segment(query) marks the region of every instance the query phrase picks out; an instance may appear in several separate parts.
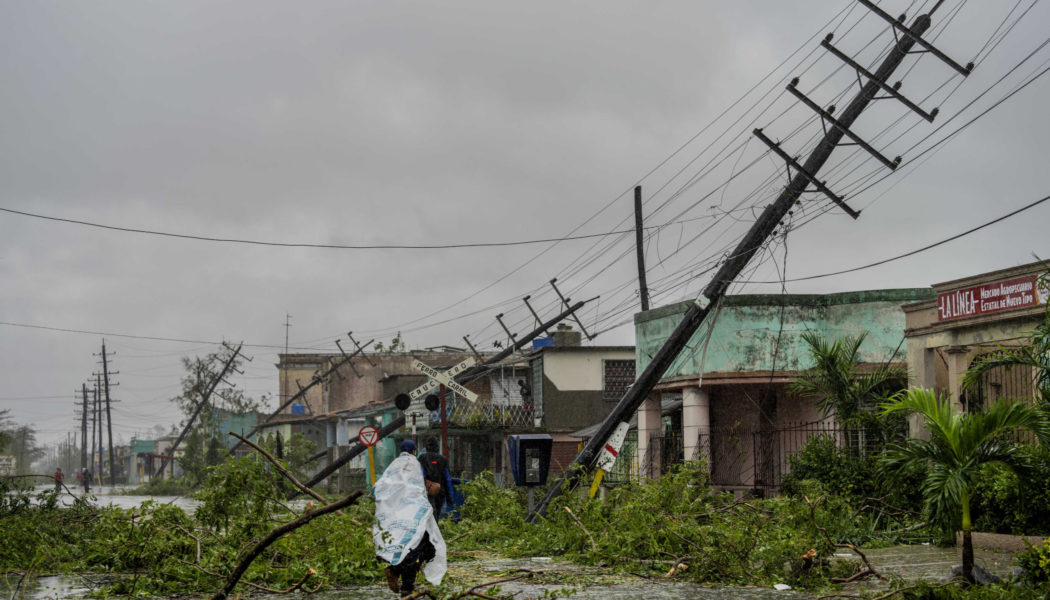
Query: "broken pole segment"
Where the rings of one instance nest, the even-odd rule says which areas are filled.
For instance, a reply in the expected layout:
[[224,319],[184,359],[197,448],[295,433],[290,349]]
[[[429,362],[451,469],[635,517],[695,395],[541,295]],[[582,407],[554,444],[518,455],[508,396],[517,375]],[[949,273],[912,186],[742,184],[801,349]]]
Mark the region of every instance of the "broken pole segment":
[[[566,470],[561,479],[550,486],[549,491],[525,521],[532,523],[545,513],[551,501],[566,488],[573,489],[585,471],[593,465],[598,453],[621,422],[628,422],[697,330],[712,308],[720,302],[729,286],[739,275],[794,205],[812,177],[822,168],[844,135],[840,129],[829,129],[802,166],[804,173],[798,171],[773,203],[768,205],[722,265],[683,318],[616,406]],[[910,28],[913,35],[900,38],[877,70],[876,77],[882,82],[891,75],[914,45],[914,39],[930,27],[931,20],[928,15],[920,15]],[[849,128],[879,91],[879,84],[870,80],[851,101],[838,120]]]

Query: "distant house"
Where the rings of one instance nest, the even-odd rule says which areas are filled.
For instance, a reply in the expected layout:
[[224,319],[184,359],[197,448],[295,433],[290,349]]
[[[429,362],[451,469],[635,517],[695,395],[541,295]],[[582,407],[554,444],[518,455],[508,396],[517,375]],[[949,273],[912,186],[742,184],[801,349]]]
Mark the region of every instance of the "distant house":
[[551,468],[552,472],[560,472],[571,463],[580,450],[580,439],[572,437],[572,433],[605,418],[634,381],[636,360],[634,346],[582,346],[580,332],[562,329],[556,333],[554,346],[540,347],[528,357],[531,371],[532,398],[542,431],[550,434],[554,439]]

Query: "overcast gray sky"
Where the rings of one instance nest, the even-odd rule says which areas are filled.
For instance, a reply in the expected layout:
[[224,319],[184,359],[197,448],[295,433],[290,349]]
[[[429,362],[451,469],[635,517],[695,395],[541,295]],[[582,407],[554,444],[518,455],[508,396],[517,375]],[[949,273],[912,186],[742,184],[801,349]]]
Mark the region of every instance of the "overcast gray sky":
[[[783,92],[786,78],[801,76],[800,88],[821,104],[843,107],[856,89],[854,74],[818,45],[828,31],[840,49],[871,65],[894,41],[885,23],[853,1],[465,2],[6,2],[0,10],[0,208],[52,217],[189,235],[288,243],[350,245],[506,242],[618,231],[630,225],[632,185],[643,183],[648,226],[647,253],[656,305],[691,297],[707,282],[705,273],[784,183],[783,167],[749,132],[759,126],[794,154],[805,154],[821,130],[811,111]],[[114,430],[123,439],[178,418],[168,399],[179,391],[180,358],[215,351],[218,340],[245,341],[254,360],[235,381],[252,395],[276,392],[276,358],[291,314],[290,346],[330,351],[340,335],[387,340],[400,329],[409,346],[460,345],[465,334],[485,348],[501,335],[493,315],[503,311],[520,332],[530,328],[520,296],[531,293],[546,316],[556,310],[547,280],[556,276],[572,299],[602,296],[582,311],[586,325],[605,332],[593,343],[632,343],[631,313],[637,305],[632,235],[518,246],[431,250],[363,250],[277,247],[201,241],[115,231],[0,211],[0,406],[53,441],[75,430],[72,394],[94,371],[103,336],[118,370]],[[1050,8],[1033,0],[990,2],[945,1],[928,36],[959,63],[979,59],[975,72],[965,80],[931,55],[911,56],[897,73],[909,98],[941,113],[931,126],[894,100],[879,100],[854,127],[891,158],[902,153],[905,164],[894,174],[855,148],[840,148],[822,174],[863,215],[853,221],[813,194],[793,213],[791,232],[763,254],[749,280],[777,281],[787,245],[787,278],[844,270],[903,253],[993,219],[1049,194],[1047,103],[1050,77],[1041,78],[931,152],[919,154],[1046,67],[1050,52],[1043,44]],[[1049,202],[969,237],[897,262],[847,275],[785,284],[790,293],[919,286],[1023,263],[1048,254]],[[912,16],[930,1],[882,0],[888,13]],[[780,284],[735,286],[733,291],[780,291]],[[119,337],[115,334],[195,341],[191,343]]]

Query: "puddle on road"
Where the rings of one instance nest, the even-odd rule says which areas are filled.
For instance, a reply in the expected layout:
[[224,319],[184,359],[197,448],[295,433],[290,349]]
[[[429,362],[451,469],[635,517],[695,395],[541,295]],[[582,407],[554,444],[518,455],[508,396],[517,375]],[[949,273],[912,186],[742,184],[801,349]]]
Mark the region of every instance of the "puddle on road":
[[[956,547],[939,547],[931,545],[899,546],[864,551],[877,570],[887,575],[895,575],[907,579],[938,579],[949,576],[952,566],[961,564],[961,549]],[[1004,579],[1008,578],[1014,566],[1012,553],[980,549],[975,549],[974,556],[976,564]]]
[[[101,486],[93,487],[90,494],[84,495],[82,488],[74,489],[71,485],[70,489],[76,492],[77,497],[84,498],[95,505],[104,507],[112,505],[124,509],[136,508],[144,502],[152,500],[160,504],[173,504],[190,513],[199,505],[198,501],[186,496],[163,496],[125,495],[126,490],[133,489],[123,486]],[[76,501],[67,493],[61,493],[58,498],[61,505],[68,507]],[[35,495],[52,488],[47,486],[36,486],[31,492]]]

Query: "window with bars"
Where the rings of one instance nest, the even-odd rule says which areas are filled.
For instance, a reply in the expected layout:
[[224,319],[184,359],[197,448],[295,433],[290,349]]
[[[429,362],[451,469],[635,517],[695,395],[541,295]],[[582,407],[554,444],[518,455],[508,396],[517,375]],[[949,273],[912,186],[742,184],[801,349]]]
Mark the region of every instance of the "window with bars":
[[611,401],[619,401],[629,389],[635,378],[635,360],[604,360],[603,365],[604,370],[603,379],[603,399]]

